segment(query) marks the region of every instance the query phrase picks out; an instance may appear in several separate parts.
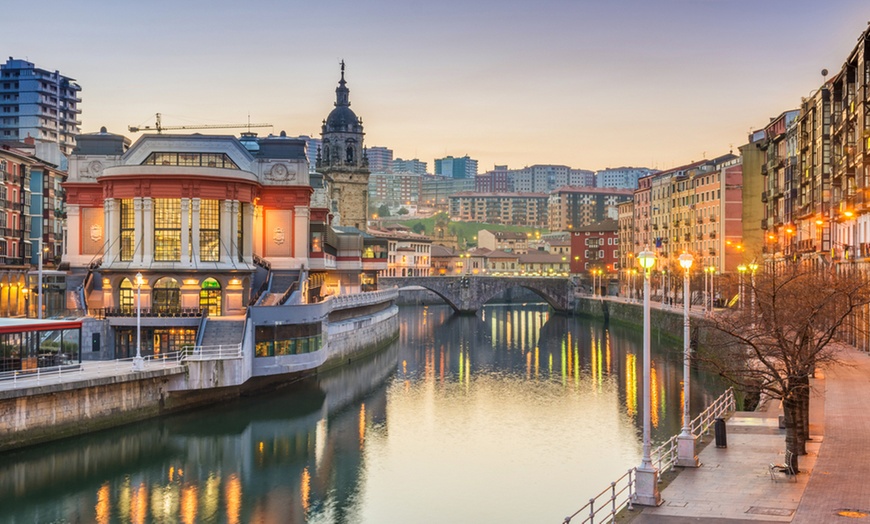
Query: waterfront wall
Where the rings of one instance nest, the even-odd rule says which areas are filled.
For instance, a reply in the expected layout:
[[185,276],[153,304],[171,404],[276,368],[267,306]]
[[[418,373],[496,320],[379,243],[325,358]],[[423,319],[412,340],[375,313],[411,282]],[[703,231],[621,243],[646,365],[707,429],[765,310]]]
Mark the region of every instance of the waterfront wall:
[[388,308],[368,316],[360,317],[337,323],[330,322],[328,329],[328,355],[323,365],[324,369],[332,368],[381,348],[399,337],[398,307],[393,305]]
[[[598,299],[587,296],[575,296],[574,314],[603,319],[608,322],[616,322],[642,328],[643,324],[643,307],[642,302],[624,302]],[[669,309],[650,308],[650,329],[659,336],[668,337],[682,342],[684,325],[683,310],[681,304]],[[698,320],[693,318],[692,329],[694,333],[698,327]]]

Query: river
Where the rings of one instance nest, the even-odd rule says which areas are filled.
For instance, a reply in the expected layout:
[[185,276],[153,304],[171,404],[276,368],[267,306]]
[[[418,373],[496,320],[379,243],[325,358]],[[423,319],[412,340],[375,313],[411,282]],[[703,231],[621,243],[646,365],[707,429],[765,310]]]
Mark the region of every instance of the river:
[[[0,522],[51,523],[396,523],[558,523],[641,459],[642,355],[640,330],[555,314],[544,304],[486,306],[477,316],[455,316],[447,306],[402,307],[400,339],[381,352],[329,373],[292,384],[272,393],[0,455]],[[681,349],[653,338],[652,384],[653,441],[659,442],[679,432],[681,425]],[[701,376],[693,376],[692,410],[698,412],[722,391],[722,386]]]

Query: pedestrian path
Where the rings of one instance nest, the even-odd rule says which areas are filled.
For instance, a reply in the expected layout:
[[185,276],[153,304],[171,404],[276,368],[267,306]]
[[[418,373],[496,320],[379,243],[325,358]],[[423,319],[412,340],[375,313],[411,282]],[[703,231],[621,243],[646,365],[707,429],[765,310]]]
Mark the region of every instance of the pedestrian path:
[[799,457],[800,472],[795,483],[781,477],[776,481],[770,480],[768,463],[784,461],[785,431],[777,425],[782,405],[777,401],[770,401],[758,412],[738,412],[727,421],[727,448],[719,448],[709,442],[699,454],[701,467],[682,469],[676,477],[662,492],[663,505],[656,507],[636,507],[634,511],[623,512],[618,521],[636,524],[684,524],[688,523],[725,524],[752,522],[789,522],[804,524],[847,522],[844,517],[870,518],[870,483],[864,478],[870,464],[870,447],[866,443],[870,427],[870,357],[848,346],[838,349],[838,363],[825,366],[812,381],[810,424],[811,441],[807,445],[808,455]]

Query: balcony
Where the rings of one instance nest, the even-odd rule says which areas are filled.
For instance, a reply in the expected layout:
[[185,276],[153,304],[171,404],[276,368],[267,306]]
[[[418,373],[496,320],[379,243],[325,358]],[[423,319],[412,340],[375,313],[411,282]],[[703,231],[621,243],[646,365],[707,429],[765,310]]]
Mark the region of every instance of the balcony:
[[714,231],[715,232],[710,232],[709,235],[710,239],[715,239],[716,237],[716,232]]
[[769,199],[769,195],[767,191],[763,191],[761,194],[761,201],[765,203],[767,203]]

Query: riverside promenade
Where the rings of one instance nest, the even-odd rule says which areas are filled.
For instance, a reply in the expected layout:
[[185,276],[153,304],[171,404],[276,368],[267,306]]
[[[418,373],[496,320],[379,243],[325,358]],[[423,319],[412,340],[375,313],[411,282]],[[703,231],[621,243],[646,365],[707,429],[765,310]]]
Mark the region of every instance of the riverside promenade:
[[727,448],[717,448],[707,436],[700,454],[701,467],[680,469],[674,478],[662,491],[663,504],[658,507],[637,507],[632,511],[624,510],[616,521],[637,524],[684,524],[688,523],[729,524],[748,522],[766,522],[810,524],[850,522],[850,518],[866,518],[870,523],[870,482],[866,482],[866,473],[870,467],[870,448],[867,444],[870,424],[870,356],[849,346],[837,346],[839,363],[826,365],[812,380],[810,424],[811,441],[807,446],[808,455],[798,457],[800,470],[795,483],[780,475],[775,482],[769,476],[768,463],[784,461],[785,431],[778,428],[778,417],[782,412],[780,401],[768,401],[756,412],[737,412],[727,420]]

